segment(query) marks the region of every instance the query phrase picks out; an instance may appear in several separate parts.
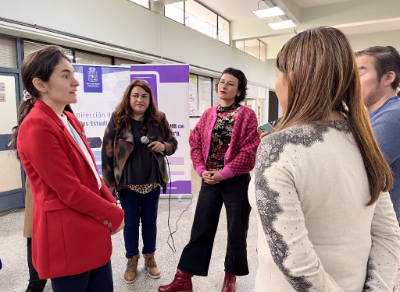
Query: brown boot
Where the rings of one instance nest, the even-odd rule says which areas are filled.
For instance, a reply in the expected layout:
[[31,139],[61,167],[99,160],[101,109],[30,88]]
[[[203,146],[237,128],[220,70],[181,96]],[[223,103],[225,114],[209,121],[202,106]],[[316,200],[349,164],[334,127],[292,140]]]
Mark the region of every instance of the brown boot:
[[128,283],[134,283],[137,278],[137,270],[138,262],[140,255],[141,254],[138,254],[128,259],[126,270],[124,276],[125,282]]
[[143,254],[143,255],[145,259],[145,266],[151,278],[156,279],[160,278],[161,277],[161,273],[160,269],[157,265],[155,261],[154,256],[155,253],[154,252],[151,254]]

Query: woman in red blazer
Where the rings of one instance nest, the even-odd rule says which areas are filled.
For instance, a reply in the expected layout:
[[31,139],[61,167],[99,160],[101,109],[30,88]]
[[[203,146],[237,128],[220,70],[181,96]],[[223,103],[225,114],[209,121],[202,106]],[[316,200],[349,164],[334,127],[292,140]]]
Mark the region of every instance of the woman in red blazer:
[[94,158],[86,139],[83,129],[74,115],[63,110],[66,105],[77,102],[76,92],[79,83],[74,77],[74,70],[69,60],[58,46],[49,46],[29,55],[24,61],[22,68],[22,78],[25,89],[24,100],[20,105],[18,124],[14,129],[13,140],[18,151],[18,157],[21,161],[31,183],[34,200],[34,207],[32,241],[32,253],[33,263],[41,279],[51,278],[54,292],[113,291],[113,285],[110,259],[112,250],[111,234],[122,230],[124,213],[116,204],[115,200],[98,174]]

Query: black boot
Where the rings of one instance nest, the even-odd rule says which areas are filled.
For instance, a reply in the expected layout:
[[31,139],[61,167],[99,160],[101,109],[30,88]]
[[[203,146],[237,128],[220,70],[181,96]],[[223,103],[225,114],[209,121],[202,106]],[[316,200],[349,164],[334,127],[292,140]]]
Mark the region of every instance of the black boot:
[[30,281],[28,286],[26,292],[43,292],[44,289],[46,285],[47,281],[48,280],[38,280],[36,281]]

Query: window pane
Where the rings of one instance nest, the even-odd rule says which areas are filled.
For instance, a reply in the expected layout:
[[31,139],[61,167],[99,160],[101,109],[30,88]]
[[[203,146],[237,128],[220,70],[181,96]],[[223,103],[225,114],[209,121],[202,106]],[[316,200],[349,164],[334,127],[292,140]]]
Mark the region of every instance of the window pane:
[[200,116],[199,114],[198,107],[198,79],[196,75],[190,75],[189,78],[189,109],[190,115],[191,117]]
[[[23,43],[24,45],[24,58],[29,55],[29,54],[44,48],[50,44],[46,44],[38,43],[30,41],[25,41],[25,39]],[[69,57],[72,62],[73,60],[73,55],[72,50],[66,48],[62,48],[62,49],[67,56],[68,57]]]
[[112,65],[112,58],[108,56],[105,56],[94,54],[78,51],[75,52],[76,59],[76,63],[82,64],[86,64],[105,65]]
[[213,79],[213,106],[216,106],[219,102],[218,90],[218,86],[219,80],[217,79]]
[[246,98],[245,101],[245,106],[250,108],[253,109],[254,112],[257,113],[256,110],[256,100],[252,99],[250,99]]
[[236,41],[236,48],[244,52],[245,52],[245,48],[244,45],[245,47],[245,42],[243,41]]
[[165,6],[165,16],[182,24],[184,24],[184,2],[177,2],[179,3],[170,4]]
[[149,8],[149,0],[128,0],[134,3],[138,4],[147,8]]
[[11,68],[17,68],[17,57],[16,40],[13,38],[11,38],[0,36],[0,67]]
[[201,116],[205,110],[211,107],[212,105],[212,90],[211,92],[212,84],[212,79],[210,78],[203,77],[199,76],[198,78],[199,86],[198,85],[199,93],[199,115]]
[[263,101],[261,100],[258,101],[258,106],[257,113],[258,123],[261,125],[263,122]]
[[218,36],[219,40],[229,45],[230,43],[230,23],[226,20],[219,16],[218,17]]
[[264,62],[266,61],[266,44],[265,44],[262,42],[260,42],[260,60]]
[[217,15],[203,6],[193,0],[185,1],[185,25],[190,27],[200,32],[216,39],[217,37]]
[[119,58],[115,58],[115,65],[120,66],[118,65],[128,64],[126,65],[135,64],[142,64],[141,62],[125,59]]
[[258,60],[260,57],[260,53],[259,40],[247,40],[249,41],[245,41],[245,52],[257,58]]

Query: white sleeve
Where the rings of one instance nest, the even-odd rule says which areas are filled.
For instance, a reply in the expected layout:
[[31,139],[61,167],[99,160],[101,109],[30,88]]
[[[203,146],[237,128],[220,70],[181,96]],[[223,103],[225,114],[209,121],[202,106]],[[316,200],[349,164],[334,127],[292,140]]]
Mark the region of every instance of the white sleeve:
[[389,193],[386,192],[381,194],[376,204],[373,218],[371,228],[372,245],[369,257],[366,284],[365,282],[364,291],[383,291],[392,292],[394,287],[396,278],[399,268],[400,246],[400,234],[399,227],[390,197]]
[[[260,144],[257,155],[255,181],[257,208],[260,216],[264,232],[273,258],[275,263],[284,275],[295,291],[342,292],[342,290],[325,270],[308,236],[308,232],[305,225],[305,219],[294,183],[293,169],[294,159],[285,153],[278,150],[281,146],[271,135]],[[278,158],[282,163],[277,164]]]

